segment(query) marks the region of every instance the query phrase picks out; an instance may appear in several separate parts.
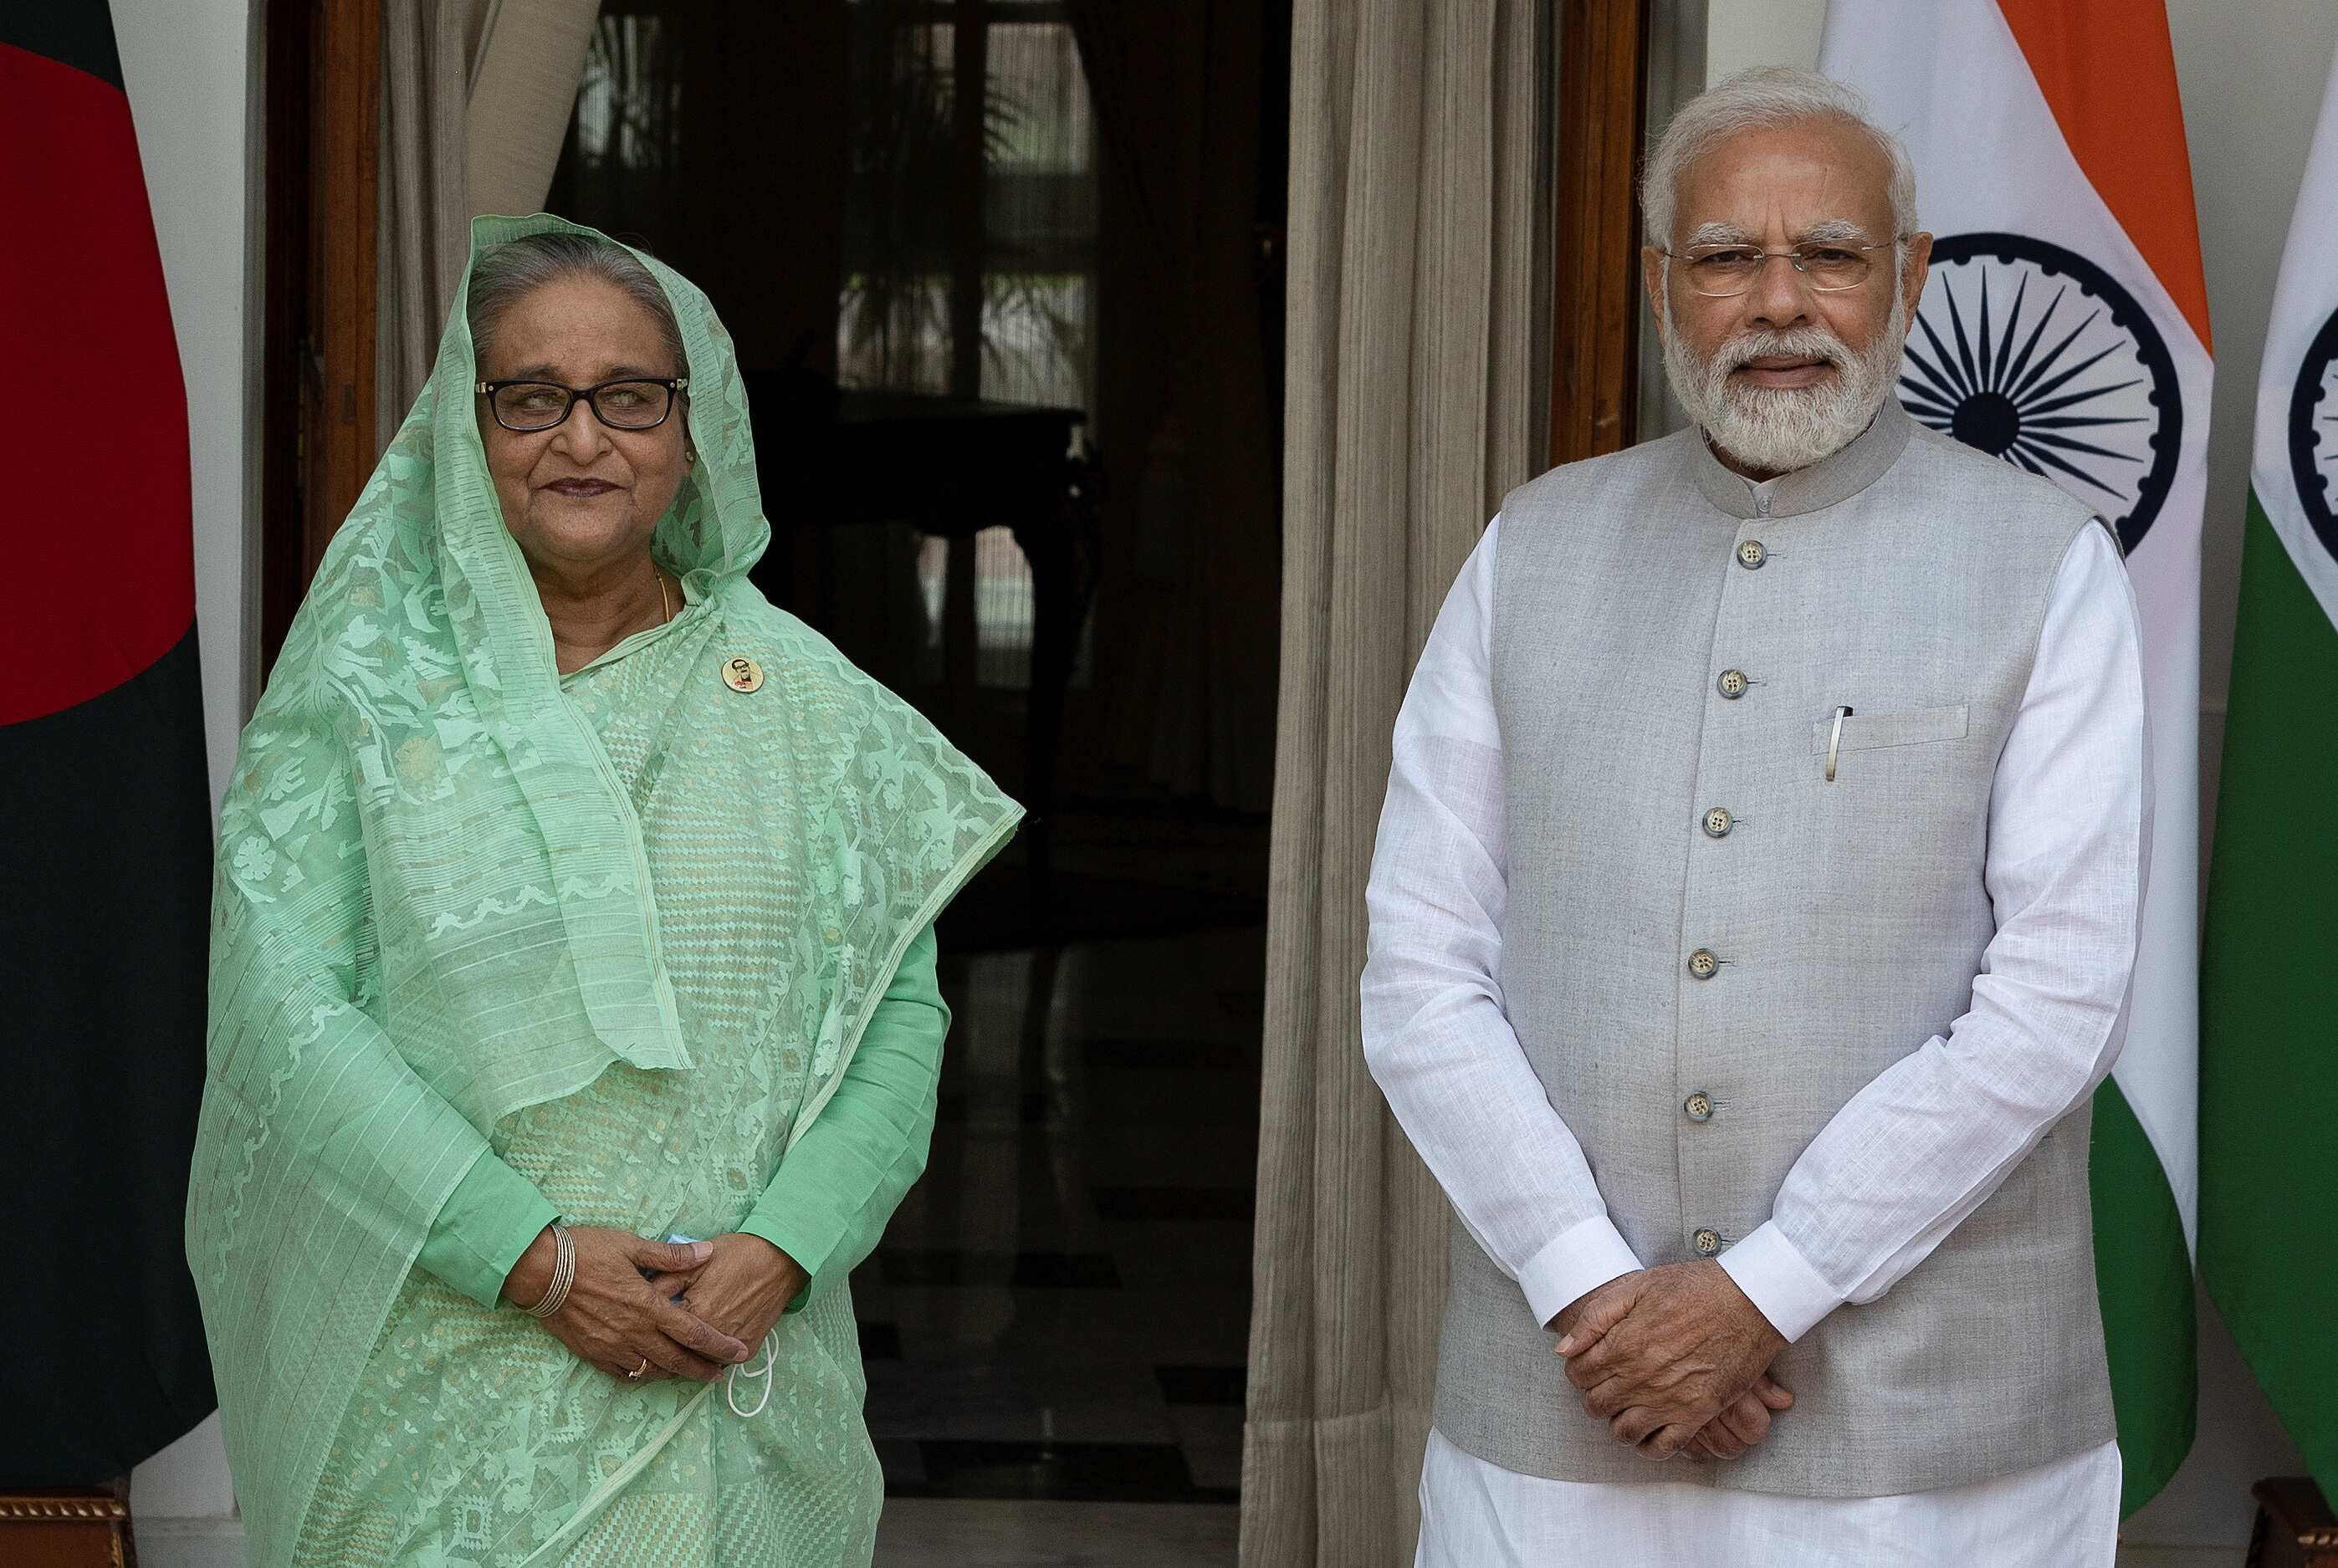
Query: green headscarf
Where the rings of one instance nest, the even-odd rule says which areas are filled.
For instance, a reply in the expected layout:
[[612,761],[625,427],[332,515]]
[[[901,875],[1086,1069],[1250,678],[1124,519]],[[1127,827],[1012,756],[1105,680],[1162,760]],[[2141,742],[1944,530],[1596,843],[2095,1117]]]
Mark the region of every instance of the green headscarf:
[[[442,1204],[507,1112],[578,1092],[614,1061],[651,1069],[691,1067],[666,976],[638,822],[595,733],[562,691],[547,619],[494,493],[476,423],[466,271],[431,378],[326,554],[244,738],[221,814],[213,925],[209,1072],[187,1214],[188,1246],[216,1367],[227,1444],[256,1563],[287,1561],[355,1378]],[[811,1079],[791,1142],[827,1102],[909,943],[1010,835],[1021,811],[914,710],[857,671],[818,634],[765,601],[745,575],[768,544],[742,384],[729,338],[700,290],[643,254],[675,310],[690,366],[689,433],[700,456],[655,532],[653,551],[702,599],[712,599],[794,719],[768,763],[765,813],[804,890],[777,1032],[810,1046]],[[470,257],[531,233],[592,230],[544,215],[476,220]]]

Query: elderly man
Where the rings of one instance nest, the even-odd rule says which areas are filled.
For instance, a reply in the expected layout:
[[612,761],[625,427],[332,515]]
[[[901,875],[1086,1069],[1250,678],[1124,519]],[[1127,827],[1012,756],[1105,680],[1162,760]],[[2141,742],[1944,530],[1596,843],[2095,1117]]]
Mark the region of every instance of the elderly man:
[[1420,1563],[2067,1568],[2112,1563],[2120,1481],[2092,1260],[2087,1168],[2089,1096],[2117,1054],[2138,929],[2149,813],[2137,620],[2115,541],[2086,506],[2047,482],[1914,426],[1891,391],[1928,258],[1907,155],[1850,91],[1807,72],[1769,69],[1735,77],[1681,110],[1646,169],[1645,280],[1690,430],[1549,473],[1510,495],[1445,603],[1403,705],[1371,877],[1362,1024],[1371,1071],[1458,1212],[1425,1475]]

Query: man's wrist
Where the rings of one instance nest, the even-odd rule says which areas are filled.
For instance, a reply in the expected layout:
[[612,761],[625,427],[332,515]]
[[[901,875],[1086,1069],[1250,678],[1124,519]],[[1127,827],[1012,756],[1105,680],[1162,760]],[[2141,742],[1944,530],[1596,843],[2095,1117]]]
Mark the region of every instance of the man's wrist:
[[1716,1259],[1724,1272],[1787,1344],[1795,1342],[1846,1299],[1826,1282],[1773,1220],[1763,1224]]
[[1518,1270],[1518,1282],[1537,1321],[1549,1327],[1564,1311],[1611,1280],[1639,1270],[1643,1264],[1605,1213],[1575,1224],[1545,1246]]

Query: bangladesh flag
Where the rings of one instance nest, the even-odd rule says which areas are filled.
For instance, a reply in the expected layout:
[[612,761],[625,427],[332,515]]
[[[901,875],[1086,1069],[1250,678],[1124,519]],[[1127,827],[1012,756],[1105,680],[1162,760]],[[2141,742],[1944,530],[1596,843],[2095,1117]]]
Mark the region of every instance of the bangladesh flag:
[[0,544],[8,591],[0,625],[0,1180],[15,1276],[0,1300],[0,1485],[93,1485],[121,1474],[201,1421],[215,1403],[181,1230],[202,1063],[211,823],[196,650],[186,397],[111,18],[102,0],[0,5],[0,440],[7,482],[0,499]]
[[2324,1098],[2338,1061],[2338,62],[2333,64],[2277,283],[2257,397],[2251,483],[2202,975],[2200,1260],[2205,1280],[2246,1360],[2327,1497],[2338,1498],[2338,1260],[2326,1238],[2338,1191],[2338,1139]]
[[2124,1473],[2123,1514],[2151,1498],[2181,1463],[2192,1442],[2196,1396],[2193,1258],[2197,1074],[2197,744],[2200,542],[2213,360],[2183,119],[2164,0],[1832,0],[1820,66],[1863,90],[1883,122],[1899,129],[1915,163],[1922,225],[1936,235],[1930,278],[1910,335],[1899,391],[1918,420],[2057,483],[2097,510],[2120,538],[2140,616],[2155,806],[2150,868],[2125,1047],[2093,1105],[2091,1176],[2097,1281]]

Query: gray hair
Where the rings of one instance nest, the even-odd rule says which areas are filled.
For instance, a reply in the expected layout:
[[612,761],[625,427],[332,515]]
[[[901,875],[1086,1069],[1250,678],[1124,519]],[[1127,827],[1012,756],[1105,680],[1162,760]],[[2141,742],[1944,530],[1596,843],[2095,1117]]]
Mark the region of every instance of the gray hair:
[[1767,65],[1739,72],[1686,103],[1675,113],[1647,159],[1640,191],[1646,242],[1666,249],[1673,243],[1675,199],[1680,177],[1688,165],[1724,139],[1744,130],[1828,118],[1847,122],[1864,132],[1885,155],[1891,169],[1889,191],[1896,239],[1919,230],[1913,164],[1900,139],[1872,120],[1865,97],[1855,89],[1807,68]]
[[607,282],[645,309],[653,317],[682,377],[690,372],[677,317],[663,287],[636,256],[624,248],[600,237],[569,231],[550,231],[526,236],[486,250],[472,269],[465,308],[476,354],[484,356],[484,348],[510,309],[536,288],[562,279],[582,278]]

